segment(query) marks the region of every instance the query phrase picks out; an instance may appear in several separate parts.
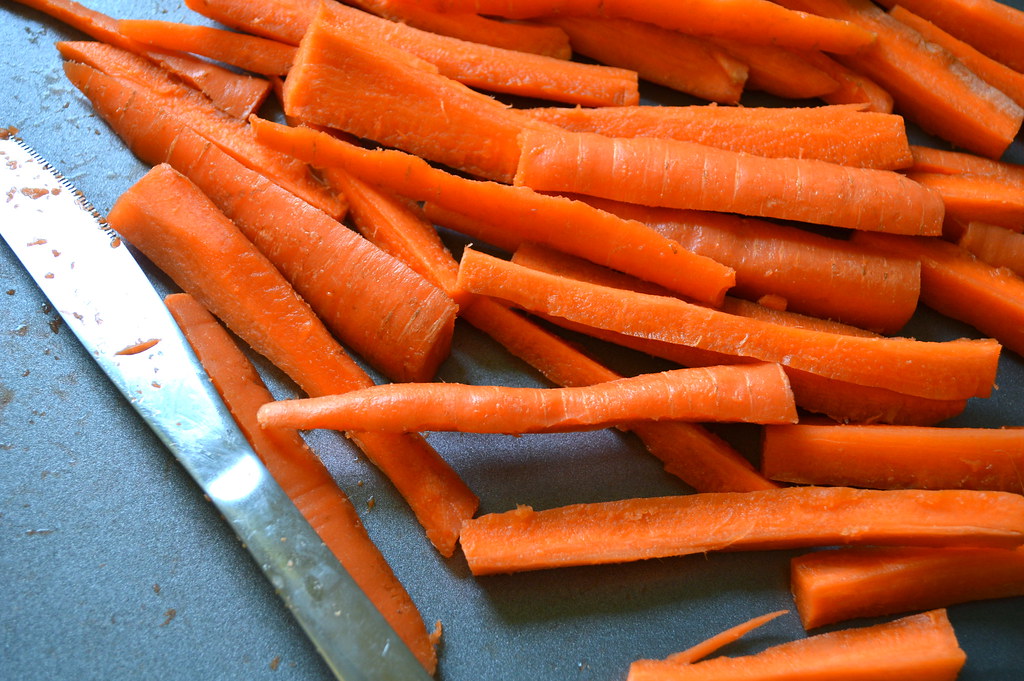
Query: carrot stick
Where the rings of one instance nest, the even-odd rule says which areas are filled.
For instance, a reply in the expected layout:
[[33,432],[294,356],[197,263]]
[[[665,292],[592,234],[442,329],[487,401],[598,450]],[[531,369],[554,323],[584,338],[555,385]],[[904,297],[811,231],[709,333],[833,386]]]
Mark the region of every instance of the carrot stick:
[[837,164],[890,170],[910,167],[914,161],[902,116],[864,111],[854,104],[817,107],[786,107],[644,106],[588,108],[534,108],[526,111],[530,116],[575,132],[591,132],[613,137],[659,137],[693,142],[729,150],[769,157],[813,158]]
[[284,188],[335,217],[340,217],[344,212],[344,206],[314,178],[305,165],[258,142],[244,121],[221,113],[193,91],[177,83],[162,71],[130,53],[102,43],[82,42],[60,42],[57,47],[64,59],[93,67],[88,70],[74,66],[65,69],[65,73],[98,110],[107,109],[105,118],[112,126],[119,117],[129,115],[129,111],[104,106],[98,101],[101,89],[132,90],[132,97],[145,99],[152,104],[161,118],[176,121],[178,125],[190,127],[209,139],[251,169],[261,173]]
[[747,633],[789,612],[788,610],[781,610],[753,618],[707,639],[686,650],[671,655],[665,660],[677,664],[691,664],[707,657],[723,647],[738,640]]
[[794,487],[741,493],[710,493],[577,504],[537,512],[525,505],[509,512],[485,514],[464,523],[460,541],[474,576],[579,565],[604,564],[717,551],[763,550],[838,545],[983,546],[1014,548],[1024,540],[1024,497],[1010,493],[954,490],[942,491],[903,490],[897,491],[860,490],[840,487]]
[[708,258],[695,255],[637,222],[627,221],[579,202],[538,193],[526,188],[463,179],[434,168],[421,159],[395,151],[368,151],[307,128],[293,128],[254,118],[253,124],[257,137],[270,146],[319,167],[342,167],[367,182],[382,185],[412,200],[430,201],[471,214],[485,224],[500,224],[504,230],[522,240],[532,240],[659,284],[694,299],[714,303],[720,301],[735,279],[733,270]]
[[574,51],[602,63],[636,71],[642,79],[711,101],[728,104],[738,104],[749,72],[747,65],[706,39],[688,35],[642,22],[620,19],[558,16],[544,18],[545,22],[564,31],[569,37]]
[[257,3],[246,0],[184,0],[184,4],[190,9],[233,29],[246,32],[294,46],[299,44],[308,23],[296,9],[293,4],[283,0],[262,0]]
[[841,64],[830,56],[818,51],[802,51],[801,55],[816,67],[831,76],[838,84],[838,88],[821,96],[822,101],[832,105],[853,104],[861,104],[866,106],[865,111],[887,114],[893,113],[894,101],[892,95],[873,80]]
[[815,160],[758,157],[677,140],[646,138],[610,138],[601,135],[526,128],[520,134],[521,153],[514,183],[541,191],[565,191],[654,206],[742,213],[746,215],[778,218],[864,230],[931,235],[940,235],[944,207],[938,195],[895,172],[842,166]]
[[1024,184],[1006,180],[988,175],[924,173],[912,172],[907,175],[915,181],[938,192],[942,197],[947,216],[966,223],[975,220],[999,225],[1019,232],[1024,230]]
[[833,426],[801,425],[789,427],[768,427],[763,430],[762,471],[770,479],[795,483],[892,489],[901,488],[946,489],[985,489],[1024,493],[1024,429],[932,428],[889,426]]
[[982,261],[996,268],[1007,268],[1019,276],[1024,276],[1024,235],[999,226],[972,221],[967,226],[958,242],[960,246],[970,252]]
[[369,536],[347,495],[339,488],[325,466],[295,431],[259,429],[255,414],[260,405],[274,400],[254,367],[228,333],[204,307],[188,294],[171,294],[165,302],[245,436],[271,474],[346,570],[431,674],[435,671],[437,660],[435,650],[415,604]]
[[956,174],[968,174],[994,177],[1017,183],[1024,188],[1024,167],[1018,164],[996,161],[971,154],[915,145],[910,145],[914,161],[909,170],[914,172]]
[[992,267],[976,259],[962,248],[939,239],[897,238],[887,235],[872,235],[867,238],[856,237],[855,241],[899,256],[919,258],[922,266],[921,301],[940,313],[971,325],[983,333],[997,339],[1008,348],[1019,354],[1024,353],[1024,280],[1008,271]]
[[998,158],[1014,140],[1024,119],[1024,109],[959,63],[951,54],[928,43],[921,34],[893,18],[868,0],[778,0],[783,6],[852,22],[877,35],[875,44],[856,54],[837,55],[838,61],[871,79],[893,96],[897,112],[901,113],[927,131],[955,145],[991,158]]
[[210,27],[190,25],[174,22],[151,20],[121,20],[116,24],[120,32],[138,42],[158,48],[177,50],[206,57],[264,75],[285,75],[290,68],[295,52],[294,47],[276,41]]
[[1024,595],[1024,549],[970,548],[855,547],[846,549],[817,552],[796,557],[791,562],[791,586],[799,614],[805,628],[810,629],[854,618],[870,617],[943,607],[971,601]]
[[935,610],[894,621],[861,628],[830,632],[774,646],[755,654],[732,658],[722,656],[694,664],[681,664],[675,661],[640,660],[631,665],[627,681],[715,680],[729,678],[740,678],[757,681],[782,678],[839,681],[850,679],[895,678],[922,681],[954,681],[966,661],[966,655],[959,645],[945,610]]
[[532,270],[468,249],[460,262],[459,287],[469,292],[501,298],[529,310],[612,331],[771,362],[836,379],[936,399],[958,399],[989,395],[993,385],[1000,347],[995,340],[925,342],[903,339],[859,337],[784,326],[735,316],[668,297],[648,295],[593,285]]
[[141,55],[178,76],[211,99],[217,108],[236,117],[244,118],[258,110],[270,92],[270,84],[265,80],[237,73],[181,53],[154,50],[118,32],[116,19],[86,7],[72,0],[16,0],[21,3],[45,13],[87,34],[95,39]]
[[633,421],[666,420],[768,423],[794,423],[797,415],[787,379],[778,364],[755,364],[701,369],[681,369],[571,388],[518,388],[502,386],[478,386],[452,383],[388,384],[336,395],[276,402],[262,406],[258,416],[263,427],[401,432],[444,431],[510,434],[590,430]]
[[829,74],[802,56],[804,52],[773,45],[754,44],[743,40],[728,40],[714,37],[713,42],[748,65],[747,89],[764,92],[780,97],[792,99],[807,99],[826,96],[838,90],[841,84]]
[[[197,188],[167,165],[155,167],[120,198],[108,216],[110,223],[186,291],[217,315],[229,328],[288,375],[309,395],[335,394],[372,385],[372,380],[345,352],[273,266]],[[410,505],[435,547],[445,556],[452,554],[461,524],[476,511],[477,498],[421,436],[373,433],[348,433],[349,438],[387,475]]]

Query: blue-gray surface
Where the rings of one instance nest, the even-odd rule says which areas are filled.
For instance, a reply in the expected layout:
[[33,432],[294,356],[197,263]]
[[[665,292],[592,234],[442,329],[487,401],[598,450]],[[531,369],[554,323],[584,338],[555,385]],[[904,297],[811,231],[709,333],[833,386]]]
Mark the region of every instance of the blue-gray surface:
[[[170,455],[150,433],[66,331],[5,245],[0,248],[0,677],[23,679],[326,679],[328,672],[237,540]],[[310,436],[338,481],[362,510],[365,523],[430,623],[440,619],[444,626],[439,677],[447,681],[490,679],[622,679],[633,658],[664,656],[749,617],[793,605],[787,590],[788,552],[728,554],[472,579],[460,554],[446,561],[432,550],[396,493],[345,441],[327,432]],[[0,126],[13,126],[103,211],[145,171],[63,77],[53,42],[83,36],[9,0],[0,5],[0,58],[5,79],[0,107]],[[687,492],[625,436],[609,430],[589,434],[521,437],[431,435],[432,442],[482,498],[482,512],[506,510],[518,503],[547,507],[573,502]],[[951,607],[950,614],[969,660],[961,679],[1017,679],[1024,667],[1024,623],[1018,599]],[[542,386],[535,374],[467,327],[458,328],[453,355],[440,372],[443,380]],[[970,406],[959,425],[1024,425],[1024,369],[1018,356],[1006,352],[995,398]],[[115,17],[199,20],[176,1],[89,2]],[[926,339],[975,334],[969,329],[922,310],[908,331]],[[803,635],[792,614],[730,650],[739,653]],[[646,366],[635,356],[594,346],[610,362],[626,370]],[[755,440],[752,428],[731,428],[724,432],[743,448]],[[275,389],[286,395],[291,388],[262,364]],[[1018,140],[1008,158],[1024,163],[1024,150]],[[667,101],[665,92],[650,90],[653,101]],[[167,282],[150,270],[160,288]]]

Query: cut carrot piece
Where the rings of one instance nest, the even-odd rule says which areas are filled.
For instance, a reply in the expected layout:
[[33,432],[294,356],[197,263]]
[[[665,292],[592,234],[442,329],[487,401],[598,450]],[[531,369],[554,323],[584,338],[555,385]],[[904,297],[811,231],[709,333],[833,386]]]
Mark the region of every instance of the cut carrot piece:
[[246,0],[184,0],[184,4],[190,9],[233,29],[250,33],[294,46],[298,45],[309,22],[288,0],[262,0],[257,3]]
[[325,466],[294,430],[261,430],[256,420],[257,408],[274,399],[254,367],[228,333],[198,301],[187,294],[171,294],[165,302],[243,433],[270,473],[349,574],[430,673],[436,669],[437,657],[419,612],[411,598],[367,533],[349,499],[337,485]]
[[784,549],[842,544],[1017,547],[1024,539],[1024,497],[1010,493],[971,491],[885,491],[832,487],[794,487],[742,493],[710,493],[579,504],[539,511],[523,506],[509,512],[485,514],[465,523],[459,540],[474,576],[579,565],[603,564],[720,551]]
[[509,434],[590,430],[633,421],[668,420],[768,423],[794,423],[797,416],[786,376],[779,365],[752,364],[701,369],[683,369],[570,388],[518,388],[502,386],[478,386],[452,383],[388,384],[342,394],[272,403],[260,408],[260,423],[265,427],[403,432],[448,431]]
[[733,270],[709,258],[696,255],[640,223],[625,220],[577,201],[541,194],[524,187],[511,187],[497,183],[466,180],[434,168],[419,158],[396,151],[368,151],[308,128],[294,128],[254,118],[253,124],[257,137],[278,150],[292,154],[318,167],[342,167],[365,181],[387,187],[399,194],[418,201],[432,201],[456,210],[471,212],[481,223],[497,225],[520,240],[532,240],[659,284],[678,293],[713,304],[721,301],[725,292],[736,281]]
[[807,99],[826,96],[840,89],[840,83],[828,73],[804,57],[805,52],[793,50],[775,45],[761,45],[739,40],[728,40],[717,38],[713,42],[748,65],[747,89],[764,92],[780,97],[792,99]]
[[892,95],[873,80],[839,63],[831,57],[821,52],[811,51],[802,51],[802,56],[819,69],[831,76],[838,84],[838,88],[821,96],[822,100],[831,105],[856,104],[866,105],[864,110],[877,113],[888,114],[893,113],[894,101]]
[[1001,346],[994,340],[969,340],[937,342],[851,336],[791,327],[739,317],[672,298],[613,289],[539,272],[468,249],[460,262],[459,287],[469,292],[501,298],[533,311],[604,329],[729,354],[736,354],[811,372],[826,377],[936,399],[962,399],[974,396],[987,396],[992,390]]
[[1024,235],[999,226],[971,221],[957,243],[982,261],[996,268],[1006,268],[1024,278]]
[[688,35],[642,22],[594,17],[563,17],[546,17],[546,22],[568,33],[574,51],[602,63],[636,71],[642,79],[711,101],[728,104],[738,104],[749,72],[747,65],[706,39]]
[[121,33],[144,44],[159,48],[176,50],[206,57],[264,75],[285,75],[290,68],[295,54],[294,47],[272,40],[223,30],[211,27],[190,25],[174,22],[151,20],[120,20],[116,26]]
[[954,631],[944,610],[935,610],[887,623],[826,633],[774,646],[755,654],[732,658],[722,656],[694,664],[679,663],[673,660],[643,660],[632,663],[627,680],[632,681],[717,680],[729,678],[741,678],[751,681],[768,681],[774,679],[814,679],[818,681],[845,681],[851,679],[895,678],[919,681],[955,681],[966,660],[966,654],[959,646]]
[[611,138],[595,134],[524,128],[519,138],[522,150],[514,183],[541,191],[560,191],[584,194],[645,205],[739,213],[753,216],[778,218],[864,230],[909,234],[940,235],[944,208],[940,196],[895,172],[842,166],[815,160],[758,157],[677,140],[648,138]]
[[20,3],[43,12],[77,29],[98,40],[143,56],[173,73],[209,97],[217,108],[236,117],[243,118],[256,112],[265,100],[270,91],[270,84],[265,80],[235,73],[214,64],[181,53],[152,50],[140,43],[120,33],[115,19],[70,0],[16,0]]
[[575,132],[591,132],[613,137],[658,137],[694,142],[710,146],[768,157],[811,158],[843,165],[892,170],[910,167],[914,161],[902,116],[864,111],[857,105],[834,105],[818,107],[771,108],[767,107],[661,106],[582,108],[535,108],[526,111],[530,116]]
[[[191,182],[165,164],[151,170],[119,199],[108,216],[110,224],[151,259],[161,270],[218,316],[229,328],[293,379],[309,395],[337,394],[372,385],[372,380],[345,352],[281,275],[236,228]],[[373,433],[351,433],[347,434],[388,477],[411,506],[433,544],[444,556],[453,553],[462,522],[474,514],[477,506],[476,497],[421,436]]]
[[947,216],[965,223],[975,220],[999,225],[1019,232],[1024,231],[1024,185],[988,175],[925,173],[912,172],[908,177],[940,194],[945,205]]
[[795,483],[875,488],[970,489],[1000,490],[1024,494],[1024,429],[932,428],[888,426],[833,426],[801,425],[768,427],[763,430],[762,471],[770,479]]
[[744,635],[789,612],[788,610],[781,610],[753,618],[718,634],[686,650],[671,655],[665,660],[677,664],[691,664],[709,656],[721,648],[740,639]]
[[911,150],[915,163],[908,169],[914,172],[956,174],[968,174],[994,177],[1017,183],[1024,189],[1024,166],[1018,164],[996,161],[971,154],[915,145],[911,145]]
[[918,258],[922,266],[922,280],[921,299],[923,303],[945,315],[972,325],[984,334],[992,336],[1018,354],[1024,353],[1024,280],[1008,271],[990,266],[975,258],[962,248],[939,239],[929,239],[870,234],[870,238],[855,237],[855,241],[901,256]]
[[796,557],[791,562],[791,586],[798,612],[805,628],[810,629],[855,618],[872,617],[943,607],[971,601],[1024,595],[1024,549],[891,547],[854,547],[845,549],[817,552]]

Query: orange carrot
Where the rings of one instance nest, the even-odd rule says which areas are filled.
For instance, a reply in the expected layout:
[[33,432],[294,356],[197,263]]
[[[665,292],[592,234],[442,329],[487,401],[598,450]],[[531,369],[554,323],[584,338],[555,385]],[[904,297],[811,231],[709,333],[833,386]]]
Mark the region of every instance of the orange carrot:
[[533,311],[608,330],[772,362],[835,379],[936,399],[959,399],[990,394],[994,381],[1000,347],[994,339],[935,342],[851,336],[791,327],[740,317],[668,297],[649,295],[594,285],[532,270],[468,249],[460,262],[459,285],[464,291],[501,298]]
[[485,514],[464,523],[460,541],[473,575],[481,575],[581,565],[603,564],[720,551],[784,549],[842,544],[857,545],[973,546],[1013,548],[1024,542],[1024,496],[1001,492],[900,490],[896,491],[861,490],[839,487],[795,487],[740,493],[710,493],[577,504],[537,512],[525,505],[509,512]]
[[855,237],[855,241],[896,255],[918,258],[922,266],[921,301],[944,315],[960,320],[997,339],[1008,348],[1019,354],[1024,353],[1024,280],[1008,271],[992,267],[978,260],[958,246],[941,240],[906,237],[897,238],[890,235],[868,235]]
[[738,640],[747,633],[789,612],[788,610],[781,610],[753,618],[707,639],[686,650],[670,655],[666,660],[676,664],[691,664],[707,657],[723,647]]
[[992,177],[1019,184],[1024,188],[1024,167],[1018,164],[996,161],[971,154],[915,145],[910,145],[914,161],[909,170],[913,172],[952,174],[966,174]]
[[958,240],[959,245],[976,256],[980,260],[996,268],[1007,268],[1020,276],[1024,276],[1024,235],[999,226],[972,221],[967,226],[963,234]]
[[275,402],[261,407],[259,417],[262,427],[402,432],[443,431],[510,434],[590,430],[633,421],[666,420],[771,423],[796,423],[796,413],[789,384],[781,367],[770,363],[695,369],[681,369],[572,388],[521,388],[502,386],[478,386],[452,383],[390,384],[335,395]]
[[[372,385],[372,380],[345,352],[273,266],[196,187],[167,165],[155,167],[119,199],[108,216],[109,222],[187,292],[192,294],[247,343],[292,378],[309,395],[335,394]],[[433,544],[444,556],[452,554],[462,522],[475,513],[477,498],[421,436],[374,433],[351,433],[347,434],[390,479],[411,506]]]
[[841,64],[827,54],[815,51],[804,51],[800,54],[816,67],[831,76],[838,84],[838,88],[821,96],[822,101],[832,105],[851,104],[865,105],[867,111],[888,114],[893,113],[894,101],[892,95],[873,80]]
[[720,301],[735,279],[733,270],[708,258],[695,255],[637,222],[627,221],[579,202],[541,194],[525,188],[463,179],[432,167],[421,159],[395,151],[368,151],[307,128],[295,128],[256,119],[252,123],[258,137],[273,148],[292,154],[317,167],[342,167],[365,181],[385,186],[399,194],[418,201],[430,201],[471,214],[485,224],[497,224],[520,240],[532,240],[659,284],[694,299],[714,303]]
[[119,33],[115,19],[94,10],[89,9],[73,0],[16,0],[23,4],[43,12],[85,33],[95,39],[141,55],[176,75],[209,97],[218,109],[242,119],[258,110],[270,92],[270,84],[265,80],[235,73],[223,68],[181,53],[147,49],[145,45]]
[[654,206],[732,212],[761,217],[771,217],[864,230],[940,235],[944,207],[938,195],[895,172],[842,166],[815,160],[763,158],[677,140],[646,138],[610,138],[601,135],[525,128],[519,136],[522,150],[514,183],[542,191],[565,191]]
[[347,495],[339,488],[325,466],[294,430],[262,430],[255,421],[258,407],[274,399],[255,368],[228,333],[204,307],[188,294],[171,294],[165,302],[245,436],[268,470],[335,556],[427,670],[433,674],[437,662],[436,653],[415,604],[367,533]]
[[715,102],[738,104],[749,72],[746,65],[706,39],[688,35],[642,22],[620,19],[560,16],[544,18],[546,22],[564,31],[569,37],[574,51],[602,63],[636,71],[642,79]]
[[795,483],[893,489],[897,488],[1002,490],[1024,494],[1024,429],[932,428],[889,426],[835,426],[801,425],[768,427],[763,430],[762,471],[770,479]]
[[257,3],[246,0],[184,0],[184,4],[193,11],[234,29],[250,33],[294,46],[298,45],[308,23],[295,8],[293,4],[282,0],[262,0]]
[[276,41],[210,27],[190,25],[174,22],[151,20],[120,20],[117,25],[119,31],[134,40],[153,47],[176,50],[206,57],[264,75],[285,75],[290,68],[295,52],[294,47]]
[[830,632],[774,646],[755,654],[732,658],[723,656],[693,664],[682,663],[672,660],[640,660],[631,665],[627,681],[718,680],[728,678],[742,678],[751,681],[768,681],[772,679],[813,679],[817,681],[844,681],[849,679],[894,678],[921,681],[954,681],[966,661],[966,655],[959,645],[945,610],[934,610],[894,621],[861,628]]
[[756,44],[741,40],[728,40],[717,38],[713,42],[748,65],[747,89],[765,92],[780,97],[792,99],[807,99],[826,96],[838,90],[841,84],[828,73],[804,57],[805,51],[791,50],[781,46]]
[[933,189],[942,197],[947,216],[965,223],[974,220],[996,224],[1017,231],[1024,231],[1024,185],[988,175],[925,173],[907,173],[910,178],[926,187]]
[[530,116],[575,132],[595,132],[611,137],[658,137],[694,142],[724,149],[770,157],[812,158],[837,164],[890,170],[910,167],[914,162],[903,119],[895,115],[864,111],[856,105],[776,108],[772,107],[658,106],[583,108],[536,108],[526,111]]
[[795,557],[791,562],[791,586],[800,617],[807,630],[853,618],[870,617],[943,607],[970,601],[1024,595],[1024,549],[969,548],[875,547],[856,547],[844,549],[818,552]]

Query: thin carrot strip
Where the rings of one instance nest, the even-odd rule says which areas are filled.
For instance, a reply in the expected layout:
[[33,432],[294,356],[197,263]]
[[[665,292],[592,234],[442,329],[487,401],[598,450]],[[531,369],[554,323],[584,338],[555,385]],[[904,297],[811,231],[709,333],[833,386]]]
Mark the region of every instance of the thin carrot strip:
[[738,640],[746,634],[789,612],[788,610],[781,610],[753,618],[707,639],[683,651],[671,655],[665,660],[677,664],[691,664],[707,657],[723,647]]
[[968,153],[952,151],[916,145],[910,145],[914,161],[909,170],[914,172],[956,174],[967,174],[991,176],[1017,183],[1024,188],[1024,166],[1012,163],[995,161]]
[[649,138],[611,138],[595,134],[524,128],[519,137],[522,150],[514,182],[541,191],[565,191],[654,206],[732,212],[761,217],[771,217],[864,230],[911,234],[940,235],[944,208],[940,196],[899,174],[889,171],[847,167],[815,160],[759,157],[677,140]]
[[855,237],[855,242],[870,245],[886,252],[919,259],[922,266],[922,280],[921,299],[923,303],[943,314],[971,325],[980,331],[997,339],[1008,348],[1019,354],[1024,353],[1024,280],[1008,271],[992,267],[978,260],[958,246],[939,239],[897,238],[887,235],[872,235],[868,238]]
[[120,20],[116,26],[121,33],[141,43],[159,48],[176,50],[206,57],[264,75],[284,75],[290,70],[295,51],[294,47],[272,40],[210,27],[155,20]]
[[720,301],[735,281],[734,270],[707,257],[697,256],[637,222],[625,220],[577,201],[541,194],[524,187],[511,187],[497,183],[466,180],[434,168],[419,158],[396,151],[368,151],[307,128],[295,128],[254,118],[253,124],[257,137],[270,146],[319,167],[341,166],[365,181],[385,186],[399,194],[418,201],[433,201],[444,206],[470,213],[484,224],[498,224],[521,240],[532,240],[659,284],[689,297],[714,304]]
[[890,93],[871,79],[838,62],[830,56],[818,51],[804,51],[800,54],[815,66],[829,75],[838,83],[838,88],[821,96],[822,101],[832,105],[853,104],[862,104],[866,106],[866,111],[887,114],[893,113],[894,99]]
[[837,164],[889,170],[907,168],[915,162],[901,116],[865,111],[857,105],[833,105],[818,107],[775,107],[653,106],[585,108],[534,108],[526,111],[530,116],[575,132],[591,132],[613,137],[659,137],[693,142],[729,150],[770,157],[813,158]]
[[268,470],[335,556],[429,672],[435,672],[437,660],[436,653],[416,605],[368,534],[348,497],[338,486],[322,462],[295,431],[261,429],[256,420],[257,408],[274,399],[255,368],[228,333],[196,299],[186,294],[171,294],[165,302],[243,433]]
[[1000,346],[991,339],[936,342],[851,336],[791,327],[739,317],[672,298],[607,288],[539,272],[468,249],[460,261],[459,286],[468,292],[499,297],[531,310],[608,330],[772,362],[831,378],[936,399],[959,399],[990,394],[994,381]]
[[741,493],[709,493],[579,504],[539,511],[523,505],[509,512],[484,514],[465,523],[459,540],[474,576],[579,565],[603,564],[720,551],[784,549],[837,545],[983,546],[1014,548],[1024,540],[1024,497],[1004,492],[907,490],[895,491],[861,490],[839,487],[796,487]]
[[728,104],[738,104],[748,76],[748,66],[706,39],[688,35],[642,22],[620,19],[560,16],[544,18],[545,22],[564,31],[569,37],[574,51],[602,63],[636,71],[642,79],[711,101]]
[[912,172],[907,174],[911,179],[939,193],[945,205],[947,216],[965,223],[975,220],[999,225],[1019,232],[1024,230],[1024,185],[988,175],[925,173]]
[[745,89],[765,92],[782,98],[797,99],[823,98],[839,89],[841,84],[828,73],[804,57],[805,51],[798,51],[775,45],[752,44],[746,41],[715,38],[714,43],[748,65],[748,76]]
[[[220,318],[229,328],[293,379],[309,395],[333,394],[370,386],[374,382],[343,350],[280,273],[194,185],[167,165],[159,165],[123,194],[108,216],[110,224],[151,259],[166,274]],[[421,436],[373,433],[351,433],[347,434],[388,477],[411,506],[433,544],[444,556],[453,553],[462,522],[476,512],[477,498]]]
[[190,9],[233,29],[249,33],[295,46],[299,44],[308,23],[291,3],[281,0],[262,0],[258,3],[247,0],[184,0],[184,4]]
[[982,261],[996,268],[1007,268],[1019,276],[1024,277],[1024,234],[998,226],[972,221],[967,226],[958,242],[960,246],[973,254]]
[[1024,494],[1024,429],[932,428],[889,426],[831,426],[801,425],[789,427],[767,427],[763,432],[762,455],[762,471],[767,477],[779,481],[819,485],[833,485],[887,489],[904,488],[940,489],[983,489],[1007,491]]
[[722,656],[694,664],[681,664],[675,661],[640,660],[631,665],[627,681],[711,681],[727,678],[742,678],[751,681],[767,681],[780,678],[838,681],[887,677],[925,681],[953,681],[965,664],[966,654],[960,647],[945,610],[935,610],[894,621],[861,628],[830,632],[774,646],[755,654],[732,658]]
[[1024,549],[971,548],[873,547],[854,547],[844,549],[811,553],[796,557],[791,562],[791,586],[798,612],[805,628],[810,629],[850,619],[945,607],[964,602],[1024,595]]
[[16,0],[20,3],[43,12],[77,29],[98,40],[143,56],[178,76],[210,98],[218,109],[241,119],[256,112],[265,100],[270,91],[270,84],[265,80],[237,73],[181,53],[152,50],[119,32],[114,18],[88,8],[72,0]]
[[336,395],[281,401],[262,406],[258,414],[262,427],[400,432],[443,431],[509,434],[590,430],[633,421],[668,420],[767,423],[795,423],[797,417],[788,381],[779,365],[752,364],[695,369],[680,369],[571,388],[519,388],[503,386],[479,386],[453,383],[387,384]]

